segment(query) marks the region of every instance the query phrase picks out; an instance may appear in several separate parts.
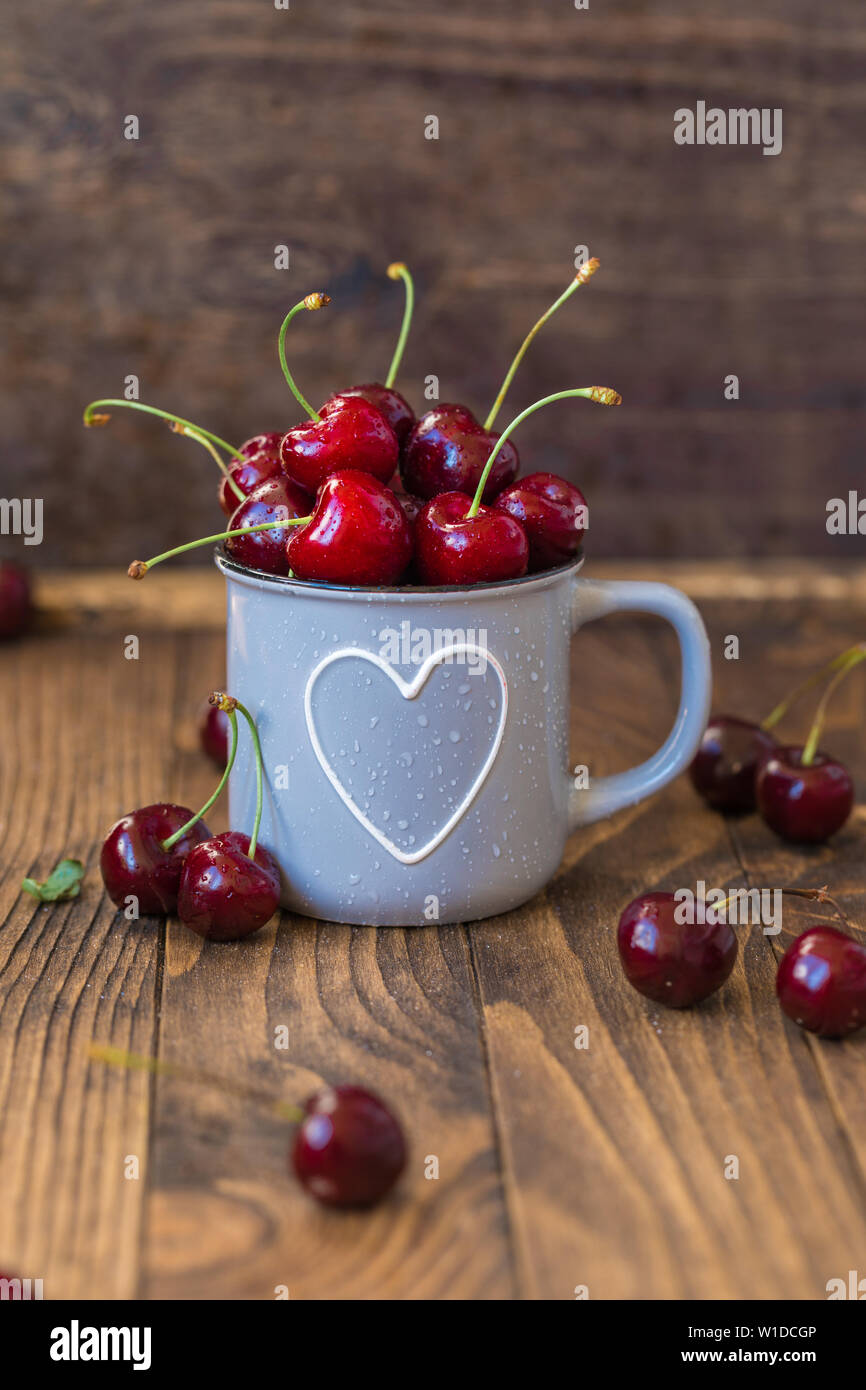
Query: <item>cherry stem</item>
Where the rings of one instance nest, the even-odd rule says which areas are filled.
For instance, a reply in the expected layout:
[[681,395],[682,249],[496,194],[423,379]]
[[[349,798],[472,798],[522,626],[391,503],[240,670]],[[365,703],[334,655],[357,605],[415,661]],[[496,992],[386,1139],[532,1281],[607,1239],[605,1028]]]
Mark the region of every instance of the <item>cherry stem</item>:
[[218,799],[227,782],[235,760],[238,736],[237,719],[233,709],[224,711],[228,714],[231,725],[231,742],[229,754],[225,769],[217,787],[211,796],[191,819],[162,843],[162,849],[168,853],[204,816]]
[[583,284],[591,278],[601,264],[596,258],[592,258],[580,269],[574,279],[566,289],[543,314],[528,333],[513,360],[491,409],[483,425],[484,430],[491,429],[506,396],[516,372],[534,338],[544,325],[572,295]]
[[391,280],[402,279],[405,287],[405,301],[403,317],[400,332],[385,383],[386,387],[391,388],[399,370],[412,320],[414,305],[414,285],[412,277],[406,265],[402,263],[392,263],[386,271]]
[[227,465],[218,453],[214,445],[202,434],[197,430],[181,425],[173,424],[169,427],[175,432],[185,437],[192,438],[207,450],[217,464],[223,475],[229,488],[234,492],[236,497],[241,501],[245,500],[245,495],[242,490],[232,476]]
[[849,658],[859,651],[866,651],[866,643],[860,643],[846,649],[807,678],[793,689],[793,691],[780,702],[762,722],[760,726],[764,731],[771,731],[782,720],[789,709],[801,695],[845,665]]
[[181,432],[189,429],[204,437],[236,458],[242,460],[244,456],[233,446],[218,436],[178,416],[154,407],[138,402],[119,399],[102,399],[90,403],[84,411],[83,422],[87,427],[100,426],[107,424],[111,414],[97,413],[97,407],[106,406],[114,406],[137,410],[154,415],[182,427]]
[[612,388],[592,386],[591,387],[571,389],[556,393],[539,400],[516,416],[506,429],[498,438],[481,474],[471,506],[467,514],[468,519],[476,516],[481,504],[481,499],[493,464],[502,447],[522,421],[546,405],[565,398],[584,398],[604,405],[613,406],[621,404],[622,397]]
[[214,1088],[243,1099],[255,1101],[266,1106],[275,1114],[296,1123],[301,1123],[305,1114],[299,1107],[279,1100],[269,1093],[248,1087],[208,1072],[134,1053],[104,1044],[92,1042],[88,1049],[89,1059],[131,1070],[140,1070]]
[[[828,885],[817,888],[784,888],[769,891],[778,891],[787,896],[793,896],[824,904],[829,904],[849,929],[852,925],[839,905],[829,894]],[[732,901],[738,897],[741,892],[749,892],[748,888],[733,889],[721,902],[708,906],[707,911],[716,914],[723,912]]]
[[779,890],[785,895],[801,897],[824,904],[829,904],[848,930],[852,930],[852,924],[838,902],[829,894],[828,885],[815,889],[800,889],[788,888]]
[[851,670],[866,658],[866,645],[854,649],[848,655],[847,659],[830,682],[818,706],[799,764],[805,767],[811,766],[815,756],[825,720],[827,708],[836,688]]
[[254,862],[263,810],[263,757],[256,723],[249,711],[238,699],[215,691],[209,698],[209,702],[218,706],[235,719],[234,711],[238,709],[247,721],[254,747],[256,774],[256,810],[248,857]]
[[312,514],[303,517],[272,521],[228,530],[183,544],[146,561],[134,561],[128,568],[128,576],[137,580],[143,578],[148,570],[168,559],[201,546],[236,537],[283,527],[292,527],[302,525],[312,520]]
[[278,339],[278,352],[282,370],[290,389],[298,402],[313,421],[320,422],[321,416],[304,397],[298,388],[288,367],[285,354],[285,339],[288,326],[296,315],[302,310],[316,310],[330,303],[330,297],[320,292],[315,292],[308,295],[288,312],[281,326]]

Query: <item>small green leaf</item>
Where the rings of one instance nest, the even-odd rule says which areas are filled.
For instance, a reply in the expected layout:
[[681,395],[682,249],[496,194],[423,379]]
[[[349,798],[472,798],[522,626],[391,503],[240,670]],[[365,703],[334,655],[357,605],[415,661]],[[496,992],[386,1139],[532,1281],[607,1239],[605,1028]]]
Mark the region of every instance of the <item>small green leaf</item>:
[[52,902],[73,898],[78,896],[85,871],[82,862],[72,859],[63,859],[55,868],[43,884],[26,877],[22,882],[22,889],[45,902]]

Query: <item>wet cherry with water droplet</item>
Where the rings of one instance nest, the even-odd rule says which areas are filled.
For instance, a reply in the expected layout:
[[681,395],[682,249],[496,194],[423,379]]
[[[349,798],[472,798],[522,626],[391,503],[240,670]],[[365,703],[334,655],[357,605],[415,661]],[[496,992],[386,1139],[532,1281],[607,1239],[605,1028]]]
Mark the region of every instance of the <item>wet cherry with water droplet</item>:
[[628,981],[646,997],[673,1008],[688,1007],[708,997],[719,989],[732,972],[737,957],[737,940],[731,926],[725,922],[688,923],[676,921],[677,902],[673,893],[657,891],[638,896],[624,910],[618,923],[617,944],[622,965]]
[[101,850],[100,867],[104,883],[109,896],[116,906],[123,908],[130,897],[137,899],[139,914],[169,914],[175,911],[180,880],[187,855],[196,844],[208,838],[210,832],[201,820],[168,851],[162,844],[191,820],[194,813],[187,808],[169,803],[156,803],[136,810],[123,817],[109,830]]

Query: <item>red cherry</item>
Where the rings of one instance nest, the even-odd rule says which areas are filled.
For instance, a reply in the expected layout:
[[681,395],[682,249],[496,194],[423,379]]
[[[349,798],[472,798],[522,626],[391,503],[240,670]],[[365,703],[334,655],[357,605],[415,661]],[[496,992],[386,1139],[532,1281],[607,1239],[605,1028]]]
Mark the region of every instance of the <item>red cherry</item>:
[[743,812],[755,809],[755,781],[758,767],[765,757],[775,749],[776,741],[773,734],[750,721],[722,714],[711,717],[690,769],[690,777],[695,788],[712,808],[726,812]]
[[[596,272],[599,262],[593,258],[582,266],[568,287],[544,313],[524,339],[510,366],[494,403],[483,424],[462,404],[441,404],[426,414],[415,425],[404,446],[401,472],[408,491],[426,499],[448,491],[462,491],[474,496],[488,459],[500,435],[492,429],[517,369],[536,334],[571,295]],[[519,456],[511,440],[507,439],[498,452],[493,468],[486,477],[482,501],[491,503],[500,491],[514,481],[519,471]],[[619,404],[619,394],[607,388],[584,388],[565,394],[584,395],[606,404]],[[547,398],[516,419],[516,424],[528,413],[556,397]],[[393,367],[387,381],[393,381]]]
[[405,492],[401,489],[394,488],[394,494],[403,510],[412,530],[420,512],[426,504],[424,500]]
[[243,443],[237,451],[247,457],[251,457],[261,454],[267,454],[279,459],[281,442],[283,437],[283,432],[266,432],[255,436]]
[[525,477],[499,493],[494,504],[497,509],[506,511],[524,527],[529,543],[529,572],[537,572],[556,567],[570,561],[578,550],[587,525],[587,503],[580,490],[562,478],[552,473],[538,472]]
[[[233,483],[237,486],[245,497],[262,484],[269,481],[285,477],[279,454],[260,452],[248,456],[243,461],[235,460],[228,465],[228,471]],[[221,508],[227,516],[231,516],[241,503],[236,492],[224,475],[220,483],[218,496]]]
[[701,1001],[719,989],[731,974],[737,956],[737,940],[729,923],[681,924],[675,920],[676,900],[670,892],[651,892],[634,899],[623,912],[618,925],[617,942],[623,968],[629,982],[646,997],[673,1008],[686,1007]]
[[32,604],[29,574],[14,562],[0,561],[0,641],[18,637],[29,627],[32,617]]
[[281,456],[284,470],[292,480],[312,494],[333,473],[347,469],[363,471],[386,483],[393,475],[400,455],[396,434],[380,411],[363,398],[333,397],[321,408],[319,421],[309,421],[288,431],[281,443]]
[[187,808],[167,803],[158,803],[137,810],[121,818],[109,831],[101,850],[100,866],[104,883],[110,899],[121,908],[129,896],[137,897],[140,914],[169,914],[175,911],[180,880],[186,858],[193,847],[206,839],[210,833],[203,821],[199,821],[169,852],[163,849],[163,843],[191,819],[194,813]]
[[847,820],[853,807],[855,792],[853,781],[844,765],[819,750],[808,767],[802,764],[803,747],[798,746],[776,747],[764,760],[758,769],[755,786],[757,806],[766,823],[783,838],[796,842],[822,843],[839,830]]
[[250,837],[240,832],[228,831],[201,842],[188,855],[181,877],[177,908],[179,917],[191,930],[208,939],[222,941],[242,939],[262,927],[273,915],[279,906],[280,890],[280,872],[276,859],[266,848],[257,844],[254,861],[249,857]]
[[409,524],[397,498],[384,484],[368,473],[346,468],[328,478],[321,486],[310,523],[294,529],[288,543],[288,563],[297,578],[337,584],[366,585],[387,585],[395,583],[406,569],[412,554],[412,542]]
[[521,525],[506,512],[482,505],[474,517],[467,516],[473,500],[462,492],[447,492],[439,495],[427,503],[418,515],[415,528],[417,570],[422,583],[433,585],[469,585],[502,581],[523,576],[527,570],[529,547],[526,535]]
[[[406,441],[400,466],[402,479],[407,491],[425,499],[447,492],[458,491],[474,495],[486,463],[499,437],[498,432],[485,430],[466,407],[458,404],[441,404],[420,418]],[[519,456],[512,442],[508,439],[499,451],[485,486],[483,500],[491,503],[498,493],[515,479],[519,470]]]
[[372,1093],[352,1084],[325,1088],[305,1102],[306,1116],[299,1127],[290,1157],[297,1177],[310,1194],[324,1204],[339,1207],[374,1205],[391,1190],[405,1167],[406,1145],[400,1125],[382,1101]]
[[[257,487],[232,515],[229,526],[230,530],[296,517],[309,516],[312,510],[312,498],[282,474]],[[239,564],[274,575],[288,576],[289,566],[286,550],[291,528],[276,527],[271,530],[227,538],[224,544],[227,552]]]
[[417,570],[414,558],[415,544],[415,523],[420,512],[426,504],[423,500],[403,491],[397,474],[396,483],[392,490],[404,513],[409,524],[413,550],[413,557],[400,582],[405,585],[416,585],[421,582]]
[[379,383],[368,383],[343,390],[331,397],[328,403],[348,398],[362,398],[379,410],[388,422],[397,437],[398,443],[401,447],[414,426],[416,417],[411,407],[402,395],[395,388],[385,386]]
[[781,1007],[788,1017],[801,1026],[823,1037],[843,1037],[866,1024],[866,949],[839,929],[817,924],[802,934],[790,945],[779,964],[776,987]]
[[199,739],[203,751],[219,768],[224,768],[228,759],[230,736],[230,722],[227,715],[217,706],[209,704],[203,708],[199,723]]

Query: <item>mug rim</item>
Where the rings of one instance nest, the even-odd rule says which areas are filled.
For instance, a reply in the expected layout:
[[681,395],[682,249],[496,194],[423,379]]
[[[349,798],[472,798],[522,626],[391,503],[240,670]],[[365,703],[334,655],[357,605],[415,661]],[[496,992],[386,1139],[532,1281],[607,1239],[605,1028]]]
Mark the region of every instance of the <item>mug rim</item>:
[[432,596],[442,600],[457,600],[481,593],[491,597],[521,588],[537,589],[552,586],[567,574],[578,572],[584,564],[585,554],[582,545],[571,561],[553,569],[508,580],[462,586],[371,586],[336,584],[272,575],[243,566],[227,555],[222,545],[214,549],[214,562],[225,578],[230,577],[252,588],[286,590],[310,596],[330,596],[339,594],[360,597],[399,597],[405,601],[414,599],[427,600]]

